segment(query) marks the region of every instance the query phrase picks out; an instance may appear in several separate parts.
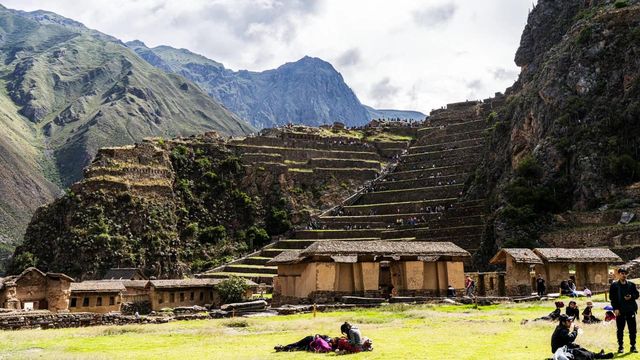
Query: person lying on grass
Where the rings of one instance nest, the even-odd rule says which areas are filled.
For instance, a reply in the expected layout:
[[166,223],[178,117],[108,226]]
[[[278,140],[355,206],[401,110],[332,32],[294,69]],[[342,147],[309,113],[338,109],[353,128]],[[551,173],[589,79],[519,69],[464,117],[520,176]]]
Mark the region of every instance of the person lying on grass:
[[317,334],[314,336],[307,336],[296,342],[286,345],[278,345],[274,347],[275,352],[288,351],[315,351],[326,348],[325,343],[329,346],[329,350],[324,352],[332,351],[333,349],[330,344],[334,344],[337,342],[328,335],[321,335]]
[[578,335],[578,326],[576,325],[572,328],[573,317],[563,314],[559,316],[559,323],[552,334],[551,341],[551,350],[554,355],[553,360],[564,359],[584,360],[595,359],[610,359],[614,357],[614,353],[605,353],[602,349],[599,353],[595,353],[581,347],[577,344],[574,343]]
[[565,306],[563,302],[561,301],[556,301],[555,303],[556,309],[552,312],[549,315],[534,319],[533,321],[554,321],[558,319],[560,317],[561,313],[561,309]]

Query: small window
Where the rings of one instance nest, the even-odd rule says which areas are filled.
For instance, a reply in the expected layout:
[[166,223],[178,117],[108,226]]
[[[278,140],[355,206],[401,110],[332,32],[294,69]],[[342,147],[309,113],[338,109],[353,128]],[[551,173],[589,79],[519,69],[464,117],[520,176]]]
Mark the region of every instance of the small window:
[[88,307],[89,305],[89,297],[85,297],[83,298],[83,302],[82,306],[84,307]]
[[202,291],[200,291],[199,295],[200,301],[203,301],[204,299],[204,292]]
[[190,299],[192,302],[195,298],[195,294],[192,290],[192,292],[190,292]]
[[160,293],[158,297],[158,303],[161,304],[164,302],[163,293]]
[[183,302],[185,300],[185,296],[183,292],[182,292],[180,293],[179,294],[180,302]]
[[97,297],[96,300],[96,306],[102,306],[102,297]]
[[175,301],[175,293],[170,293],[169,300],[170,303],[174,303]]
[[115,297],[113,296],[112,295],[109,299],[109,305],[115,305]]
[[494,279],[492,276],[490,279],[490,290],[494,290]]
[[77,298],[71,298],[70,303],[70,307],[77,307]]

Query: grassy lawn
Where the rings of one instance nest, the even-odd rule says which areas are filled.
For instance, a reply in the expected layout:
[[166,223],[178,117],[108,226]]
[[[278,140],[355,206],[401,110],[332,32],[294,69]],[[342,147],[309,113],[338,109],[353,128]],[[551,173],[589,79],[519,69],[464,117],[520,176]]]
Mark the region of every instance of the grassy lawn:
[[[333,355],[302,353],[275,353],[272,346],[296,341],[307,335],[319,333],[337,336],[341,322],[348,321],[359,325],[363,334],[374,341],[374,352],[347,356],[353,359],[544,359],[550,356],[550,336],[555,325],[547,322],[530,322],[521,326],[521,320],[545,315],[553,309],[552,301],[544,303],[497,305],[475,309],[471,306],[390,306],[385,308],[319,313],[316,318],[309,314],[286,316],[178,322],[160,325],[110,326],[72,329],[8,331],[0,332],[0,358],[25,359],[237,359],[318,359]],[[578,338],[578,343],[592,350],[604,349],[610,351],[615,349],[615,324],[582,325],[584,331]],[[640,359],[638,355],[625,354],[619,358]],[[605,304],[596,303],[596,309]],[[598,309],[595,315],[604,315]]]

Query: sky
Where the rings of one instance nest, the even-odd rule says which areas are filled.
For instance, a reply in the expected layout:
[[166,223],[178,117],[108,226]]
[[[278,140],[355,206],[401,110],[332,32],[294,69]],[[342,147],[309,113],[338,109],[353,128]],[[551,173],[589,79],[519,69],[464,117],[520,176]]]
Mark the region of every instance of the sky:
[[307,55],[321,58],[333,64],[363,103],[378,108],[417,110],[427,113],[431,110],[452,102],[487,98],[506,89],[517,79],[519,71],[513,60],[529,11],[533,6],[532,0],[223,0],[94,0],[88,1],[66,0],[0,0],[6,7],[28,11],[40,9],[51,11],[81,22],[87,26],[126,41],[141,40],[149,46],[167,45],[178,48],[185,48],[219,62],[234,70],[245,69],[259,71],[274,68]]

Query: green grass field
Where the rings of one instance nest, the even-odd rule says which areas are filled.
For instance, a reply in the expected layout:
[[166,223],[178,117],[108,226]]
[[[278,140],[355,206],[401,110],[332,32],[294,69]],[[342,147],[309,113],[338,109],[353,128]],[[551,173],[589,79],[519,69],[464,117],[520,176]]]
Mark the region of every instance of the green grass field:
[[[544,359],[550,356],[550,337],[555,324],[544,322],[530,322],[521,326],[521,320],[545,315],[552,310],[552,302],[539,303],[496,305],[475,309],[471,306],[403,306],[393,305],[384,308],[318,313],[316,319],[310,314],[256,318],[244,318],[180,322],[159,325],[109,326],[73,329],[8,331],[0,332],[0,359],[240,359],[317,359],[337,356],[333,354],[290,353],[275,353],[272,346],[296,341],[303,336],[319,333],[337,336],[341,322],[347,321],[359,325],[363,334],[374,340],[374,352],[346,356],[350,359]],[[582,325],[584,331],[578,338],[578,343],[592,350],[615,350],[615,323]],[[639,355],[623,354],[617,358],[640,359]],[[596,308],[605,304],[596,303]]]

